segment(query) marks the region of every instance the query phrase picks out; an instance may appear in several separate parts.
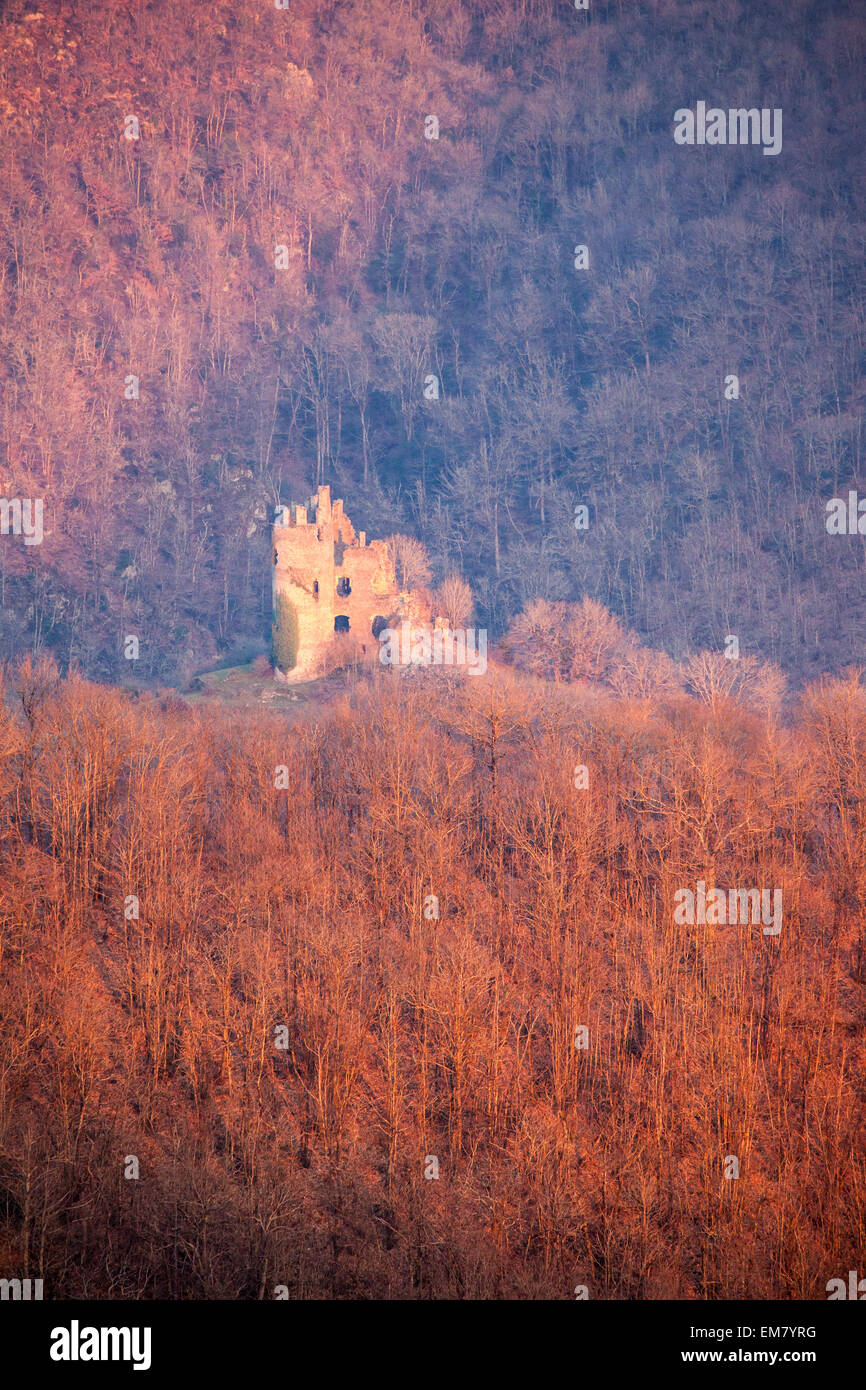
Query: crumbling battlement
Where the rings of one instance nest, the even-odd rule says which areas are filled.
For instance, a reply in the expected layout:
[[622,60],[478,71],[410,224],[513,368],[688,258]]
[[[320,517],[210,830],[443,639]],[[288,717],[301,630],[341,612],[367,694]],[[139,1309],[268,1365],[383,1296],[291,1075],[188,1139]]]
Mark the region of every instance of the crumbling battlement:
[[285,599],[294,633],[295,662],[282,675],[290,680],[305,680],[323,671],[335,633],[348,632],[367,650],[378,649],[378,630],[406,618],[427,618],[423,599],[412,591],[398,591],[386,541],[367,541],[366,532],[357,532],[343,510],[343,499],[331,500],[330,487],[322,485],[306,505],[293,504],[277,508],[273,526],[273,595],[275,620],[286,619]]

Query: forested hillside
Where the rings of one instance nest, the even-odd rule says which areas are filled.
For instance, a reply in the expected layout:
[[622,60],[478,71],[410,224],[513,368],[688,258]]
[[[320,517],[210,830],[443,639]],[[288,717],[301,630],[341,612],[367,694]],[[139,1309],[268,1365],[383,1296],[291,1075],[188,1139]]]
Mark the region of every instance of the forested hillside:
[[[136,677],[183,680],[201,663],[266,638],[270,604],[268,523],[274,503],[330,481],[371,536],[410,531],[426,544],[439,574],[461,568],[494,637],[529,601],[595,598],[675,658],[738,633],[742,646],[802,677],[840,666],[864,647],[864,537],[827,534],[825,502],[865,483],[860,414],[864,396],[863,9],[854,3],[711,0],[593,3],[583,12],[564,0],[366,0],[274,2],[10,4],[0,18],[0,370],[3,379],[1,489],[5,498],[45,498],[43,544],[0,538],[0,650],[44,649],[102,679],[127,680],[124,637],[140,636]],[[683,147],[673,141],[673,113],[698,101],[784,111],[783,149]],[[739,400],[724,398],[729,375],[740,377]],[[574,529],[576,505],[588,507],[588,529]]]
[[[829,1280],[862,1266],[866,818],[866,692],[855,676],[811,685],[785,726],[747,701],[670,696],[623,701],[521,677],[382,676],[305,723],[262,712],[239,720],[67,679],[45,662],[1,673],[0,692],[0,1274],[43,1277],[46,1298],[502,1298],[681,1299],[825,1299]],[[674,904],[702,883],[779,893],[782,913],[776,925],[686,923]]]

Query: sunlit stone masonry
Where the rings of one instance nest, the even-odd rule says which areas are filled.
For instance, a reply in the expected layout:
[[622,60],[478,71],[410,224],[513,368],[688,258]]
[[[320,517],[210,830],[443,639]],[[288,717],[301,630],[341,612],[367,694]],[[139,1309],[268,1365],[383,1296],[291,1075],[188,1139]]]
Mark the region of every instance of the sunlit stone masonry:
[[321,486],[308,503],[278,506],[273,523],[273,587],[276,670],[277,678],[297,682],[323,673],[332,661],[335,636],[348,633],[355,638],[363,653],[377,653],[379,632],[406,619],[429,620],[429,599],[419,591],[399,589],[387,542],[367,539],[366,532],[356,532],[339,499],[331,500],[330,486]]

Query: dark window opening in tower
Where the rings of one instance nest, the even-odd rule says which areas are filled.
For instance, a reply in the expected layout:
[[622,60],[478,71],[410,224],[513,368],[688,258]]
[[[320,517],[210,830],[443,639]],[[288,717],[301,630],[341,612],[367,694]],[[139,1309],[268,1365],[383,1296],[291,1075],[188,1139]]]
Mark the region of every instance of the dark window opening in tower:
[[348,577],[340,577],[337,582],[337,594],[341,597],[349,596],[351,592],[351,584]]
[[348,615],[336,615],[334,621],[334,629],[335,633],[348,633],[350,630],[350,621]]
[[374,618],[372,624],[372,635],[378,639],[380,635],[380,633],[388,627],[388,620],[384,617],[380,615]]
[[318,601],[319,595],[319,583],[316,579],[313,584],[313,596],[316,601]]

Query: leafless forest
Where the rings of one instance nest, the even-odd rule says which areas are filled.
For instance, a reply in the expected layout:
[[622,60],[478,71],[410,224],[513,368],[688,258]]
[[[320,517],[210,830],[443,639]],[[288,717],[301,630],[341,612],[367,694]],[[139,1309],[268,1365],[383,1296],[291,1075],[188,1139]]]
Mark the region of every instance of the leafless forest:
[[[814,1298],[863,1251],[866,1180],[863,1139],[866,840],[866,692],[856,672],[809,687],[784,719],[742,696],[626,698],[504,671],[448,682],[440,671],[364,680],[314,722],[217,718],[58,676],[46,661],[10,673],[2,732],[0,1163],[3,1267],[42,1275],[52,1296],[271,1298],[279,1285],[293,1297],[571,1297],[579,1284],[599,1298]],[[753,926],[675,926],[673,892],[696,881],[780,886],[786,915],[776,938]],[[739,1180],[725,1180],[727,1157],[739,1158]],[[588,789],[575,789],[575,765],[588,768]]]
[[[227,653],[250,653],[269,629],[268,524],[273,504],[328,481],[372,537],[408,530],[425,543],[440,577],[455,567],[474,585],[480,618],[497,636],[530,601],[596,597],[656,646],[679,656],[738,631],[748,648],[807,678],[838,670],[865,650],[864,538],[827,537],[824,504],[864,478],[864,14],[857,0],[594,0],[583,14],[568,0],[301,0],[278,12],[272,0],[7,2],[0,17],[0,477],[6,496],[46,498],[43,545],[0,545],[0,655],[45,650],[107,682],[129,678],[123,635],[141,635],[140,677],[174,684]],[[702,96],[724,105],[784,109],[783,150],[679,148],[671,138],[674,110]],[[588,506],[590,529],[574,532],[574,505]],[[740,376],[740,400],[725,400],[724,378]],[[441,383],[436,402],[421,390],[428,372]],[[575,270],[575,245],[588,247],[589,269]],[[428,115],[439,121],[439,139],[424,138]]]
[[[866,1270],[866,626],[864,8],[850,0],[421,0],[7,0],[0,13],[0,1279],[43,1279],[46,1299],[825,1299],[828,1281]],[[290,712],[288,682],[243,710],[200,697],[213,667],[262,671],[291,648],[291,614],[271,640],[274,512],[322,485],[398,560],[393,589],[431,588],[436,619],[484,630],[485,670],[386,668],[334,619],[340,672]],[[703,102],[785,114],[780,149],[678,145],[673,113]],[[780,902],[780,923],[709,919],[707,894],[750,895]],[[27,536],[14,519],[25,498],[44,505],[44,534]]]

